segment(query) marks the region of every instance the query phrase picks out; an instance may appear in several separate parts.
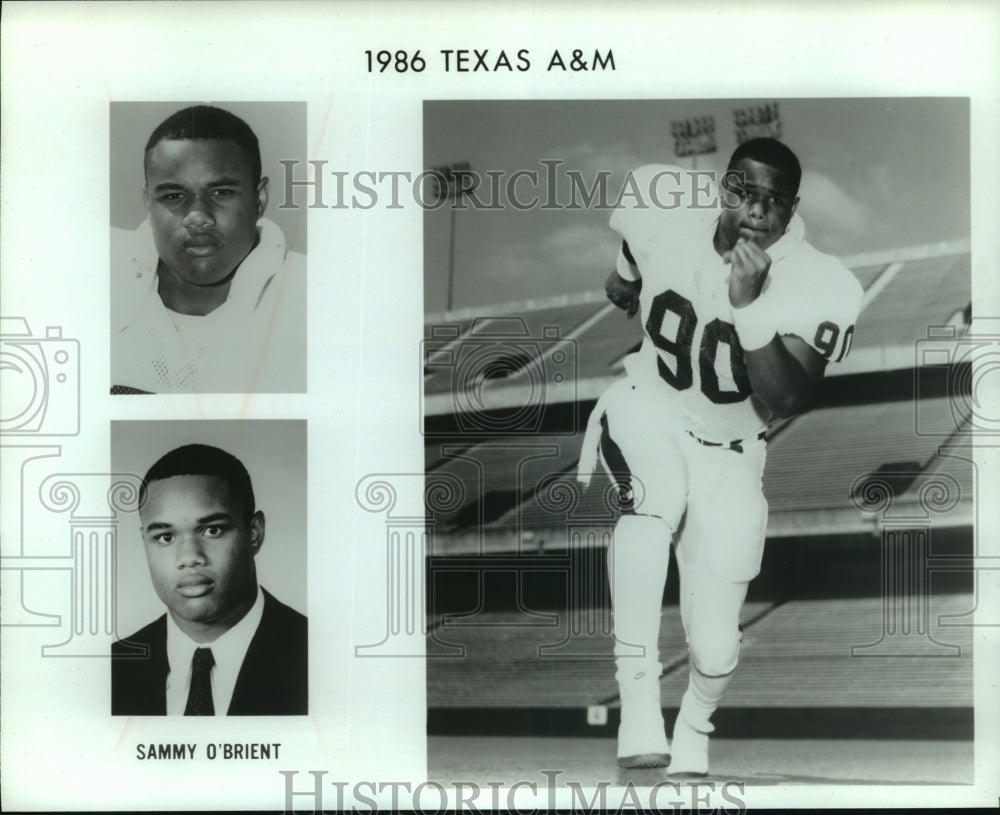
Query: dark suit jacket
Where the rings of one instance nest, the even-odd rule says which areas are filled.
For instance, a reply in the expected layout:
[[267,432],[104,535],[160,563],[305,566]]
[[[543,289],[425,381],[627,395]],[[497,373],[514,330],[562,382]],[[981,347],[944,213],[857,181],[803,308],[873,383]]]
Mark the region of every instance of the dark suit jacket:
[[[264,591],[264,609],[259,627],[251,641],[237,679],[227,715],[307,715],[308,708],[307,618]],[[166,649],[167,622],[165,614],[131,636],[117,642],[112,647],[112,715],[166,715],[166,681],[169,670]],[[141,656],[143,645],[148,656]]]

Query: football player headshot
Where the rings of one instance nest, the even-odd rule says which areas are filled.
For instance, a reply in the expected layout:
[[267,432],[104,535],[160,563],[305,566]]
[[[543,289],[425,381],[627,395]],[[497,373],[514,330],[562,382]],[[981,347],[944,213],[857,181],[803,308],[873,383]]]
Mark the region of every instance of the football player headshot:
[[305,390],[305,256],[289,250],[282,230],[265,216],[269,198],[269,178],[262,173],[261,151],[256,134],[244,120],[223,108],[199,104],[176,111],[154,128],[145,145],[142,159],[144,219],[136,230],[112,229],[112,393],[292,392]]
[[255,560],[265,541],[265,514],[256,505],[250,476],[240,460],[216,447],[192,443],[169,451],[152,465],[140,483],[139,504],[141,535],[153,588],[167,612],[137,632],[115,643],[112,649],[112,715],[305,715],[307,711],[307,618],[275,598],[259,584]]
[[[641,319],[644,335],[641,347],[625,359],[626,376],[605,391],[591,414],[580,462],[580,479],[587,483],[599,459],[623,498],[608,557],[621,716],[616,749],[621,768],[668,767],[669,775],[707,775],[712,717],[737,667],[741,638],[739,618],[749,585],[760,569],[769,509],[761,488],[766,456],[765,432],[772,420],[797,414],[808,408],[829,364],[846,358],[864,293],[855,276],[834,257],[820,253],[805,240],[803,223],[796,213],[802,168],[791,149],[773,138],[754,138],[735,148],[720,186],[715,207],[617,207],[609,223],[621,239],[616,268],[606,281],[606,295],[616,306]],[[669,740],[661,712],[658,635],[672,542],[679,571],[681,620],[689,651],[689,678]],[[642,190],[684,170],[655,164],[633,172]]]

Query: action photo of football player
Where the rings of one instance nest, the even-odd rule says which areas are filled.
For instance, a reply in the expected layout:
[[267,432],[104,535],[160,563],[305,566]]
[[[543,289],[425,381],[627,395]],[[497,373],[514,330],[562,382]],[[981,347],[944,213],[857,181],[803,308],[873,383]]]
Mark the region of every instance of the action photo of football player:
[[[621,768],[666,767],[671,775],[707,775],[711,719],[738,664],[741,637],[739,618],[750,582],[760,571],[768,512],[762,486],[769,423],[807,410],[829,364],[847,357],[864,292],[856,279],[835,257],[820,253],[805,240],[802,219],[796,215],[801,168],[793,151],[773,138],[756,138],[742,144],[733,152],[713,207],[701,200],[670,208],[633,200],[615,209],[609,225],[622,239],[616,267],[606,282],[607,297],[631,317],[638,313],[645,333],[640,349],[625,359],[626,376],[603,393],[591,415],[580,460],[580,480],[588,483],[599,459],[622,495],[622,510],[607,557],[614,619],[616,671],[622,705],[617,754]],[[679,571],[681,618],[689,651],[690,677],[668,742],[661,710],[658,641],[663,593],[673,543]],[[655,190],[681,178],[681,168],[653,164],[632,173],[640,190]]]

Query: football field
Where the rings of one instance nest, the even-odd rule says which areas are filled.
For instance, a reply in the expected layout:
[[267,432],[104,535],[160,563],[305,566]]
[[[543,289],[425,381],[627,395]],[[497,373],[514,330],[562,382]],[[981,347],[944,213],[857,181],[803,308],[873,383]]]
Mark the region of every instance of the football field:
[[[728,782],[741,782],[748,788],[779,785],[937,785],[973,783],[973,742],[882,739],[750,739],[713,739],[710,746],[711,775],[698,783],[714,783],[718,788]],[[430,737],[428,743],[428,777],[446,784],[460,779],[480,783],[501,782],[507,787],[519,781],[535,781],[543,788],[548,778],[542,771],[559,772],[555,783],[559,788],[572,780],[585,788],[599,784],[649,786],[671,779],[665,770],[622,770],[616,766],[614,738],[498,737]]]
[[[869,589],[878,578],[877,564],[842,545],[829,549],[773,548],[786,571],[799,572],[793,558],[808,555],[817,579],[797,581],[791,593],[781,568],[772,568],[756,586],[744,610],[741,664],[714,721],[717,730],[710,743],[710,776],[698,783],[772,789],[836,786],[845,794],[861,795],[866,787],[968,785],[975,783],[973,664],[973,638],[968,615],[977,603],[966,575],[940,575],[918,616],[911,597],[895,608]],[[675,782],[664,770],[620,770],[616,763],[617,697],[609,637],[603,636],[599,608],[580,609],[586,619],[530,617],[518,609],[483,610],[471,617],[441,618],[428,639],[428,655],[461,646],[461,657],[428,660],[428,777],[441,783],[514,784],[536,783],[540,787],[652,786]],[[668,735],[687,681],[687,654],[670,581],[663,613],[660,647],[664,663],[661,696]]]

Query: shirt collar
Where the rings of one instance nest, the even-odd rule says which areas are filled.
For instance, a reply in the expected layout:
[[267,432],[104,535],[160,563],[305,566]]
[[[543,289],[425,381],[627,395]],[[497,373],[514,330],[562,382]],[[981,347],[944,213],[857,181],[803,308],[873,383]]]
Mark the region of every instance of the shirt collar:
[[250,610],[231,628],[211,642],[200,643],[193,640],[179,628],[171,615],[167,613],[167,653],[170,670],[182,676],[188,676],[195,648],[210,647],[216,664],[213,670],[213,698],[217,714],[224,715],[229,706],[236,680],[250,644],[262,618],[264,607],[263,591],[258,584],[256,599]]
[[772,261],[781,259],[794,252],[804,240],[805,234],[804,222],[796,212],[792,217],[782,237],[766,250]]

